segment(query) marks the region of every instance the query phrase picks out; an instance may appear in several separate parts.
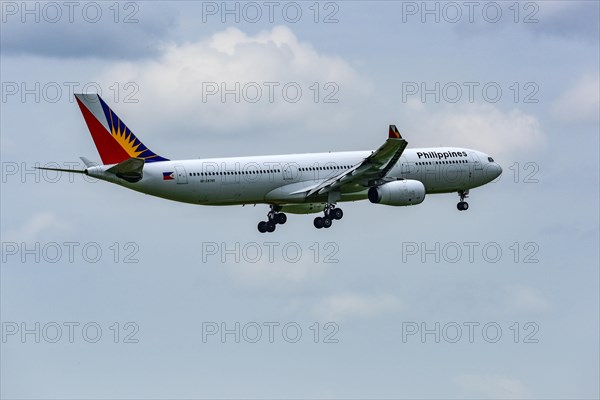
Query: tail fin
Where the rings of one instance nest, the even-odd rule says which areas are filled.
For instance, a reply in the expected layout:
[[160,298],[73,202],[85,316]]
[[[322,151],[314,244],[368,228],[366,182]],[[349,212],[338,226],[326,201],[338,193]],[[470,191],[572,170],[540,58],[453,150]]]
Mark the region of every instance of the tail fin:
[[130,158],[139,158],[143,159],[147,162],[168,161],[168,159],[162,157],[153,152],[142,143],[97,94],[75,94],[76,99],[101,158],[104,164],[117,164]]

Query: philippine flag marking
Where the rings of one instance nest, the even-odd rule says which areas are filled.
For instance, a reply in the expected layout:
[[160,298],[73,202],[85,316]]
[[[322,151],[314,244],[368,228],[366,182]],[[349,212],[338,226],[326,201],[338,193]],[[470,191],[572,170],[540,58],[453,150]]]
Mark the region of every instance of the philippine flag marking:
[[174,172],[163,172],[163,180],[174,180]]

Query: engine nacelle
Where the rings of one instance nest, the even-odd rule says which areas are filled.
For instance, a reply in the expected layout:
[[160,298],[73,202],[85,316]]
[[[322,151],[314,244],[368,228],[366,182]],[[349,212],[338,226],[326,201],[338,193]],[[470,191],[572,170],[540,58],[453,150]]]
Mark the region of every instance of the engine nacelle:
[[371,187],[368,192],[368,198],[372,203],[396,206],[406,206],[419,204],[423,202],[426,194],[425,188],[422,182],[415,180],[399,180],[386,183],[376,187]]

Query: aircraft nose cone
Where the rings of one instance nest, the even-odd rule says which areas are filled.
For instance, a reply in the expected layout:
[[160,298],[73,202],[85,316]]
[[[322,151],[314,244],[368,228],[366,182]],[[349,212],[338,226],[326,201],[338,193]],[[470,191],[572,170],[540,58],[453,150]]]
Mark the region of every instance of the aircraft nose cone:
[[495,179],[501,175],[503,171],[500,165],[496,163],[494,163],[491,169],[492,175],[493,175],[493,179]]
[[488,182],[493,180],[500,176],[502,173],[502,169],[500,165],[496,163],[490,163],[485,170],[485,174]]

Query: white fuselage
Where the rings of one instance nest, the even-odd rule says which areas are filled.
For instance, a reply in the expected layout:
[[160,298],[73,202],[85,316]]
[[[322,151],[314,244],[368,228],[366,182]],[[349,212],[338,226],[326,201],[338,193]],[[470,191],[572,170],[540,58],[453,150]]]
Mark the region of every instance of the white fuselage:
[[[182,160],[176,160],[148,163],[144,164],[142,180],[134,183],[127,182],[105,172],[111,165],[91,167],[87,169],[88,175],[115,183],[143,193],[176,201],[204,205],[232,205],[266,203],[271,204],[298,204],[307,203],[305,191],[325,180],[339,174],[361,162],[372,153],[370,150],[369,151],[340,152]],[[406,149],[398,161],[387,173],[386,178],[419,180],[424,184],[427,193],[450,193],[477,187],[485,184],[498,177],[503,169],[488,156],[480,151],[460,148],[432,148]],[[358,183],[343,189],[339,201],[352,201],[366,199],[368,187]],[[310,203],[327,201],[327,196],[311,198]]]

